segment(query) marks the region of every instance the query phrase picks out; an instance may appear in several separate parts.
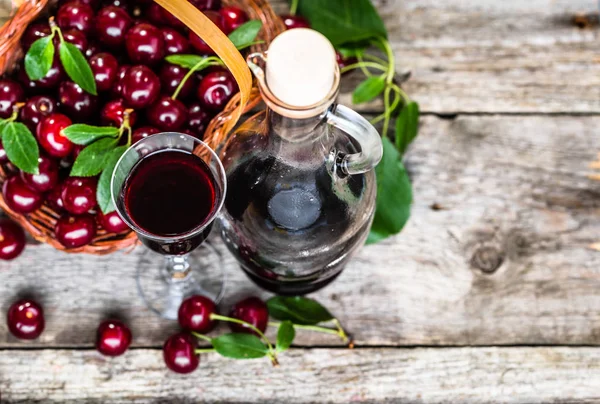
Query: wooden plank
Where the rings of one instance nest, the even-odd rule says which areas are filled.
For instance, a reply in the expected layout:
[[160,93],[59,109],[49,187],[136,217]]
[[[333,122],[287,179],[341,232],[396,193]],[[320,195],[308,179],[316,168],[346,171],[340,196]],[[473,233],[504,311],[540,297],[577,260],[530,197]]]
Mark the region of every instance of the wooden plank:
[[[587,179],[587,164],[594,159],[600,140],[600,117],[462,117],[450,121],[427,116],[422,122],[421,135],[409,152],[407,165],[414,182],[415,204],[410,222],[402,234],[380,244],[364,248],[337,281],[314,296],[332,310],[354,334],[358,345],[599,344],[600,340],[600,253],[587,247],[600,239],[600,182]],[[105,257],[60,254],[46,246],[34,246],[15,262],[0,264],[0,309],[4,312],[12,300],[22,292],[35,291],[47,309],[47,329],[40,340],[27,346],[92,347],[96,325],[110,312],[120,312],[132,326],[137,347],[159,346],[177,325],[158,319],[145,309],[137,294],[133,273],[145,250]],[[223,312],[227,312],[229,304],[243,295],[261,292],[239,272],[231,257],[227,256],[230,282]],[[339,345],[337,338],[302,332],[297,344]],[[4,322],[0,320],[0,346],[24,346],[9,335]]]
[[50,403],[76,402],[81,403],[125,403],[160,402],[179,403],[212,402],[285,403],[412,402],[442,403],[455,402],[484,403],[523,403],[546,402],[590,403],[600,401],[600,350],[589,348],[466,348],[462,349],[426,349],[294,350],[281,356],[281,367],[273,368],[264,360],[236,361],[221,358],[213,354],[204,356],[199,369],[191,375],[183,376],[171,373],[165,368],[159,350],[134,350],[117,359],[107,359],[92,351],[5,351],[0,353],[0,387],[3,403],[39,402]]
[[[387,26],[400,71],[412,70],[412,77],[404,87],[411,96],[420,102],[423,111],[444,114],[487,112],[540,113],[568,112],[589,113],[600,113],[600,67],[597,44],[598,28],[598,2],[588,0],[532,1],[511,0],[501,1],[462,0],[458,1],[409,0],[383,1],[376,2]],[[363,76],[358,72],[347,78],[341,100],[343,104],[351,105],[350,91]],[[573,16],[590,14],[590,28],[582,29],[574,25]],[[357,108],[364,111],[381,111],[381,100]],[[284,0],[271,1],[281,13],[286,9]]]

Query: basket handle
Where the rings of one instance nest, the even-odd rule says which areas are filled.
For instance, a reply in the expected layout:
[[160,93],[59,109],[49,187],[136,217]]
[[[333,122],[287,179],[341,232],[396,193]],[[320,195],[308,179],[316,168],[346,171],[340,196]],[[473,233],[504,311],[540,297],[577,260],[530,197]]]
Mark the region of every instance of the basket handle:
[[234,77],[240,89],[240,103],[233,113],[232,119],[226,123],[224,129],[225,133],[229,132],[235,125],[240,118],[246,105],[249,101],[252,88],[252,76],[244,58],[225,34],[207,17],[187,0],[153,0],[158,4],[170,12],[207,43],[223,61]]

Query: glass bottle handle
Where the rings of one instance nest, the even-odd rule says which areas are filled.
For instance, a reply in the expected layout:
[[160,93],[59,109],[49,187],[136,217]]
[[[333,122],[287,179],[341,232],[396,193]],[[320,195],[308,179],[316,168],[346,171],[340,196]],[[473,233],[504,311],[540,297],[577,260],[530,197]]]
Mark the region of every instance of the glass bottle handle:
[[345,155],[340,164],[341,169],[344,174],[349,175],[361,174],[370,171],[380,162],[383,152],[383,148],[381,138],[374,126],[367,120],[359,114],[351,109],[342,105],[335,105],[327,111],[326,116],[327,122],[352,137],[359,144],[361,151],[357,153]]

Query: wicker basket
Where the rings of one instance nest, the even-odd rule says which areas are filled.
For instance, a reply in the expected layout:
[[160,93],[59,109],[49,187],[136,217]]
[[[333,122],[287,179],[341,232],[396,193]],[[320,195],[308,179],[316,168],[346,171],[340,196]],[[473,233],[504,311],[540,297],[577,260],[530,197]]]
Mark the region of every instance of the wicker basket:
[[[137,244],[137,238],[133,231],[119,234],[109,233],[99,228],[97,236],[92,243],[83,247],[72,249],[66,249],[54,237],[54,226],[61,215],[45,203],[39,210],[27,215],[22,215],[11,210],[6,204],[0,192],[0,207],[3,211],[17,222],[39,242],[46,243],[57,249],[71,253],[87,253],[99,255],[108,254],[121,249],[131,248]],[[11,16],[0,29],[0,74],[10,73],[24,55],[20,46],[20,38],[29,24],[42,15],[55,7],[56,1],[40,0],[0,0],[0,15]],[[223,0],[224,5],[235,5],[245,10],[251,19],[260,19],[263,23],[263,28],[258,37],[265,43],[253,47],[252,51],[262,50],[285,28],[266,0]],[[211,121],[204,135],[204,141],[215,149],[224,141],[227,135],[227,130],[233,114],[240,102],[240,95],[236,94],[224,110]],[[250,101],[245,107],[245,111],[250,110],[260,102],[260,94],[257,87],[253,85]],[[0,186],[10,174],[10,169],[6,167],[0,167]]]

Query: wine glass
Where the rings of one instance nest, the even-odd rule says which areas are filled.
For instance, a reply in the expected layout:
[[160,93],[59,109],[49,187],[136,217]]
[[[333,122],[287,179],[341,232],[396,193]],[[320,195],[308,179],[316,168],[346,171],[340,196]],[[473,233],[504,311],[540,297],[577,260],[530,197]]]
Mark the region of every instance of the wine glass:
[[[173,132],[154,134],[139,141],[130,147],[119,160],[113,172],[111,184],[112,199],[119,215],[137,235],[139,240],[150,249],[143,254],[137,270],[137,281],[139,292],[149,308],[161,316],[170,319],[176,319],[180,303],[189,296],[197,294],[204,295],[218,302],[222,298],[224,290],[224,275],[222,255],[206,239],[223,204],[226,192],[226,176],[219,158],[207,144],[191,136]],[[159,260],[156,253],[166,257],[166,264]]]

